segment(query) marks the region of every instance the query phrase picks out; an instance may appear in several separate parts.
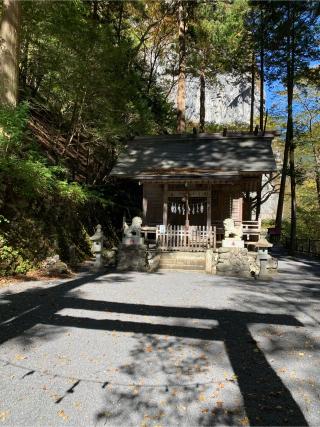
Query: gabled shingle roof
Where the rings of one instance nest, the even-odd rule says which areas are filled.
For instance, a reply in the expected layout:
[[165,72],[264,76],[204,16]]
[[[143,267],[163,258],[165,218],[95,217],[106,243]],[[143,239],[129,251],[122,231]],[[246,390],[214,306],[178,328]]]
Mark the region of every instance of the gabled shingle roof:
[[110,174],[114,176],[137,178],[145,176],[156,175],[194,176],[205,175],[229,174],[251,172],[267,173],[276,171],[276,165],[271,146],[273,135],[260,136],[234,135],[224,137],[218,134],[206,135],[170,135],[137,137],[129,142],[119,157],[118,162]]

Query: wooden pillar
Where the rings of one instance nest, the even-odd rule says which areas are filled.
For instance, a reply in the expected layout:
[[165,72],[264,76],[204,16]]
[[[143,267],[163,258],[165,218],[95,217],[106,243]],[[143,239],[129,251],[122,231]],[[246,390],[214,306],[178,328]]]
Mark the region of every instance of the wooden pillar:
[[143,224],[146,224],[147,218],[147,210],[148,200],[146,195],[145,186],[143,183]]
[[211,225],[211,218],[212,200],[212,186],[210,182],[208,184],[207,207],[207,226],[208,230]]
[[163,201],[163,225],[167,226],[168,218],[168,184],[164,184]]
[[261,189],[259,189],[257,193],[256,211],[256,222],[259,219],[261,211]]
[[261,202],[262,180],[262,176],[260,176],[260,178],[257,190],[256,203],[256,221],[258,221],[260,217],[261,209]]
[[189,193],[187,189],[186,194],[186,215],[185,226],[187,230],[189,227]]
[[240,197],[239,200],[239,221],[242,222],[243,222],[243,197]]

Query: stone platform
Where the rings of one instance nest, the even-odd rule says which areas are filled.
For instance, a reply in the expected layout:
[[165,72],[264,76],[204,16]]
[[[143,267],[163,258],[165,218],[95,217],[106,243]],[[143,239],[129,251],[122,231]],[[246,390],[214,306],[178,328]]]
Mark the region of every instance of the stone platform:
[[[198,272],[202,271],[212,275],[218,274],[219,275],[248,277],[258,275],[260,271],[260,264],[257,252],[251,252],[246,248],[231,248],[223,247],[216,249],[208,249],[203,252],[186,252],[180,251],[160,252],[156,249],[150,250],[144,245],[136,245],[132,246],[120,245],[117,258],[117,271],[130,271],[153,272],[159,269],[170,270],[194,271]],[[267,275],[271,276],[277,272],[277,260],[268,254],[267,269]]]

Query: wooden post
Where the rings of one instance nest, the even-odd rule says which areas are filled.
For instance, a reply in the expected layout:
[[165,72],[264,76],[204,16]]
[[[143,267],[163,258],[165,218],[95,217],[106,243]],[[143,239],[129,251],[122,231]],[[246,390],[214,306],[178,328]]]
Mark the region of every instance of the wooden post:
[[187,189],[186,196],[186,215],[185,226],[187,230],[189,227],[189,196],[188,191]]
[[208,187],[207,204],[207,226],[208,232],[211,225],[211,214],[212,196],[212,188],[211,183],[208,183]]
[[261,195],[262,179],[262,175],[261,175],[258,186],[257,190],[256,203],[256,220],[258,220],[260,216],[261,208]]
[[164,184],[163,202],[163,225],[167,226],[168,212],[168,183]]
[[147,206],[148,202],[145,192],[145,187],[143,184],[143,223],[146,224],[147,212]]

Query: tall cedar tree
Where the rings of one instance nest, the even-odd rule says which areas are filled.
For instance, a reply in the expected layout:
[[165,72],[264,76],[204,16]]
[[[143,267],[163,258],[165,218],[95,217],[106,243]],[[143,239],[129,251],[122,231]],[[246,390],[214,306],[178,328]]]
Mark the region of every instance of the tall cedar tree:
[[295,159],[294,153],[295,149],[293,126],[293,94],[296,81],[298,76],[304,73],[308,68],[311,59],[315,58],[318,52],[316,40],[317,34],[317,9],[313,3],[289,1],[273,3],[271,8],[272,16],[267,16],[270,25],[272,18],[277,20],[274,30],[269,39],[269,49],[267,63],[269,78],[282,81],[286,87],[287,97],[287,116],[286,135],[283,159],[283,164],[276,220],[276,227],[281,228],[284,200],[286,181],[286,177],[289,171],[291,186],[291,216],[290,249],[293,253],[296,239],[296,192]]
[[0,26],[0,38],[1,42],[0,49],[0,104],[15,107],[18,102],[18,91],[19,71],[18,67],[19,63],[20,22],[21,8],[21,4],[19,0],[4,0],[2,7],[2,14]]
[[[258,14],[263,20],[254,33],[257,45],[260,49],[260,55],[263,59],[266,76],[269,82],[279,81],[285,86],[287,94],[287,116],[286,135],[283,159],[283,164],[276,221],[276,227],[281,228],[285,192],[286,178],[289,172],[291,179],[291,250],[293,251],[296,234],[296,200],[295,189],[296,185],[295,174],[293,124],[293,92],[297,77],[307,71],[310,61],[318,54],[317,31],[318,6],[314,2],[294,1],[282,1],[278,2],[268,1],[260,2],[252,2],[252,7],[256,8]],[[288,161],[291,165],[288,172]],[[263,27],[263,36],[261,29]]]

